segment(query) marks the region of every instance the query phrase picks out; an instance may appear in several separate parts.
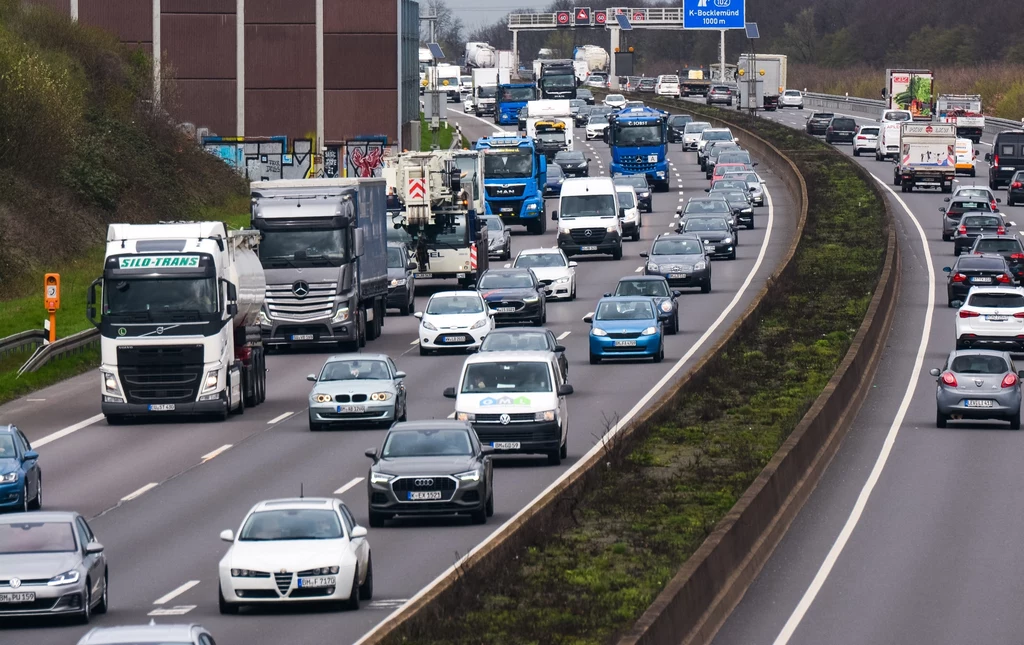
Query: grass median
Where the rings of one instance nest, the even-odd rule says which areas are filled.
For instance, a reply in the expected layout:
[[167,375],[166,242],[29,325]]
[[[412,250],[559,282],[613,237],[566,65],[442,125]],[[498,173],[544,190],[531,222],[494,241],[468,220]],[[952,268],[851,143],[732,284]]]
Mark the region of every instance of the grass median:
[[[810,207],[804,233],[794,259],[796,269],[788,283],[777,283],[758,322],[714,358],[706,379],[682,390],[673,402],[671,414],[635,433],[629,445],[608,449],[609,465],[581,497],[566,502],[570,510],[563,524],[518,553],[504,568],[480,576],[464,573],[452,600],[422,613],[389,638],[388,643],[458,644],[493,643],[597,644],[610,642],[630,627],[747,489],[822,391],[843,358],[866,313],[884,261],[886,238],[883,202],[846,158],[826,145],[778,124],[763,119],[744,125],[793,157],[806,180]],[[739,122],[742,116],[714,109],[714,115]],[[684,296],[683,307],[699,305],[700,296]]]

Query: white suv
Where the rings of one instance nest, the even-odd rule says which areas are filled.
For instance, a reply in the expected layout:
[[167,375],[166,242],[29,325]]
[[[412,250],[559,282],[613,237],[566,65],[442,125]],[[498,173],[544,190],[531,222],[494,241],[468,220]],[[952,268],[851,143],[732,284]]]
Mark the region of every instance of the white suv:
[[679,97],[680,91],[679,78],[675,75],[659,75],[656,80],[655,91],[656,95]]
[[778,106],[780,110],[787,107],[794,107],[802,110],[804,107],[803,94],[798,90],[794,90],[786,89],[779,99]]
[[1024,341],[1021,337],[1024,333],[1024,287],[972,287],[968,293],[966,302],[959,310],[955,321],[956,349],[990,349],[1015,352],[1024,351]]

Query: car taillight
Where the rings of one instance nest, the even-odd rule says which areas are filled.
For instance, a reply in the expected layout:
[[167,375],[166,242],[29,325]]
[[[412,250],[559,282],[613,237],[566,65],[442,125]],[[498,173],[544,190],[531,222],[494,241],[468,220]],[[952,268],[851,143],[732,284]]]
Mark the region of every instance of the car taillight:
[[993,160],[992,165],[994,168],[998,168],[999,164],[999,158],[998,154],[997,154],[993,156]]
[[1015,189],[1019,189],[1022,187],[1022,183],[1018,181],[1016,181],[1011,184],[1011,188]]
[[1016,374],[1010,373],[1003,378],[1001,385],[1004,389],[1005,388],[1013,387],[1017,385],[1018,381]]
[[993,200],[993,201],[990,202],[990,205],[993,212],[997,211],[997,202]]
[[941,377],[941,381],[945,384],[951,387],[957,387],[957,382],[954,375],[949,372],[944,372]]
[[997,227],[996,235],[1005,235],[1006,231],[1004,226],[1001,225]]
[[1010,259],[1017,260],[1024,260],[1024,253],[1015,253],[1011,254]]
[[956,283],[964,282],[966,280],[966,276],[961,273],[957,273],[952,276],[952,281]]
[[1006,274],[1001,274],[995,277],[996,282],[1003,284],[1007,284],[1011,282],[1011,277]]
[[978,312],[966,310],[959,310],[959,318],[970,318],[979,317],[980,315]]
[[966,226],[961,224],[958,228],[958,233],[964,236],[967,232]]
[[1019,319],[1024,319],[1024,312],[1018,312],[1013,314],[1013,317]]
[[860,140],[865,140],[868,138],[864,136],[857,136],[857,139]]

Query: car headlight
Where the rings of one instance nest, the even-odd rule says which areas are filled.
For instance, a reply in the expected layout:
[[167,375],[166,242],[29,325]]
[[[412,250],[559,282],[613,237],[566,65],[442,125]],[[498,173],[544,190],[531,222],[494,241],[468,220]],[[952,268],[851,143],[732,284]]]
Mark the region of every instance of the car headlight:
[[659,267],[657,264],[649,262],[647,265],[647,270],[650,271],[655,272],[659,271]]
[[437,329],[433,324],[428,321],[424,320],[421,321],[421,326],[425,329],[433,331],[436,331]]
[[694,270],[697,271],[701,271],[707,268],[707,263],[704,261],[698,261],[694,266]]
[[349,319],[350,314],[350,310],[348,306],[343,306],[338,308],[338,309],[332,318],[333,323],[343,322]]
[[554,281],[555,284],[561,284],[568,283],[570,280],[570,276],[566,276],[559,278]]
[[76,570],[70,570],[53,577],[47,583],[48,586],[61,586],[73,584],[80,580],[80,573]]
[[479,329],[487,325],[488,321],[488,318],[484,318],[474,323],[471,327],[471,329]]
[[608,335],[606,331],[600,328],[595,327],[591,329],[591,333],[596,336],[603,337]]
[[258,321],[260,325],[265,326],[269,326],[272,324],[269,318],[266,313],[261,309],[258,314]]
[[607,233],[608,232],[615,232],[618,230],[617,226],[610,226],[606,228]]
[[332,396],[328,394],[318,393],[311,397],[318,403],[326,403],[332,401]]
[[730,244],[733,242],[733,238],[731,237],[727,237],[722,240],[723,245],[724,244]]
[[202,393],[207,393],[216,390],[219,384],[219,371],[209,371],[204,382]]
[[650,193],[648,192],[643,192],[638,195],[642,198],[645,198],[650,197]]
[[548,421],[555,421],[555,410],[547,410],[545,411],[536,412],[534,418],[535,422]]
[[327,567],[315,568],[311,570],[308,575],[334,575],[340,572],[340,567],[336,565]]
[[391,286],[393,287],[402,286],[406,285],[407,281],[407,279],[403,278],[401,279],[395,279],[391,280],[390,285]]
[[672,302],[669,300],[665,300],[660,304],[660,309],[665,312],[672,312],[673,308]]
[[560,228],[558,233],[565,235],[570,235],[571,233],[571,229],[569,228]]
[[475,421],[475,414],[473,413],[461,412],[457,412],[456,419],[460,421]]
[[481,480],[482,474],[481,469],[476,469],[464,472],[453,475],[461,481],[468,482],[476,482]]
[[0,483],[13,483],[18,481],[19,477],[19,472],[12,472],[0,476]]
[[232,577],[241,578],[269,578],[270,574],[267,572],[238,568],[232,568],[230,571]]
[[528,296],[523,298],[523,302],[526,303],[531,303],[529,304],[535,303],[539,301],[539,296]]
[[121,397],[117,378],[112,372],[101,371],[101,373],[103,380],[104,393],[107,394]]
[[559,178],[557,183],[560,184],[561,184],[565,181],[564,180],[563,178]]
[[375,401],[386,401],[390,399],[393,395],[389,392],[381,391],[383,392],[375,392],[370,395],[370,400]]
[[645,329],[641,332],[641,335],[645,336],[649,336],[657,333],[657,328],[653,326],[652,326]]
[[384,484],[388,483],[395,478],[395,475],[379,472],[372,472],[371,475],[370,480],[372,484]]

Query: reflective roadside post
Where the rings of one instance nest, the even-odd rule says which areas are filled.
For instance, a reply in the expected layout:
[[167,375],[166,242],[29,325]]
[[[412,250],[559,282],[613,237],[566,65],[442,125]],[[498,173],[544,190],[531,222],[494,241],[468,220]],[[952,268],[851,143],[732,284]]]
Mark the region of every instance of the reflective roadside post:
[[60,306],[60,275],[56,273],[47,273],[44,277],[44,305],[48,312],[49,316],[47,322],[49,335],[48,342],[53,343],[56,339],[56,312]]

